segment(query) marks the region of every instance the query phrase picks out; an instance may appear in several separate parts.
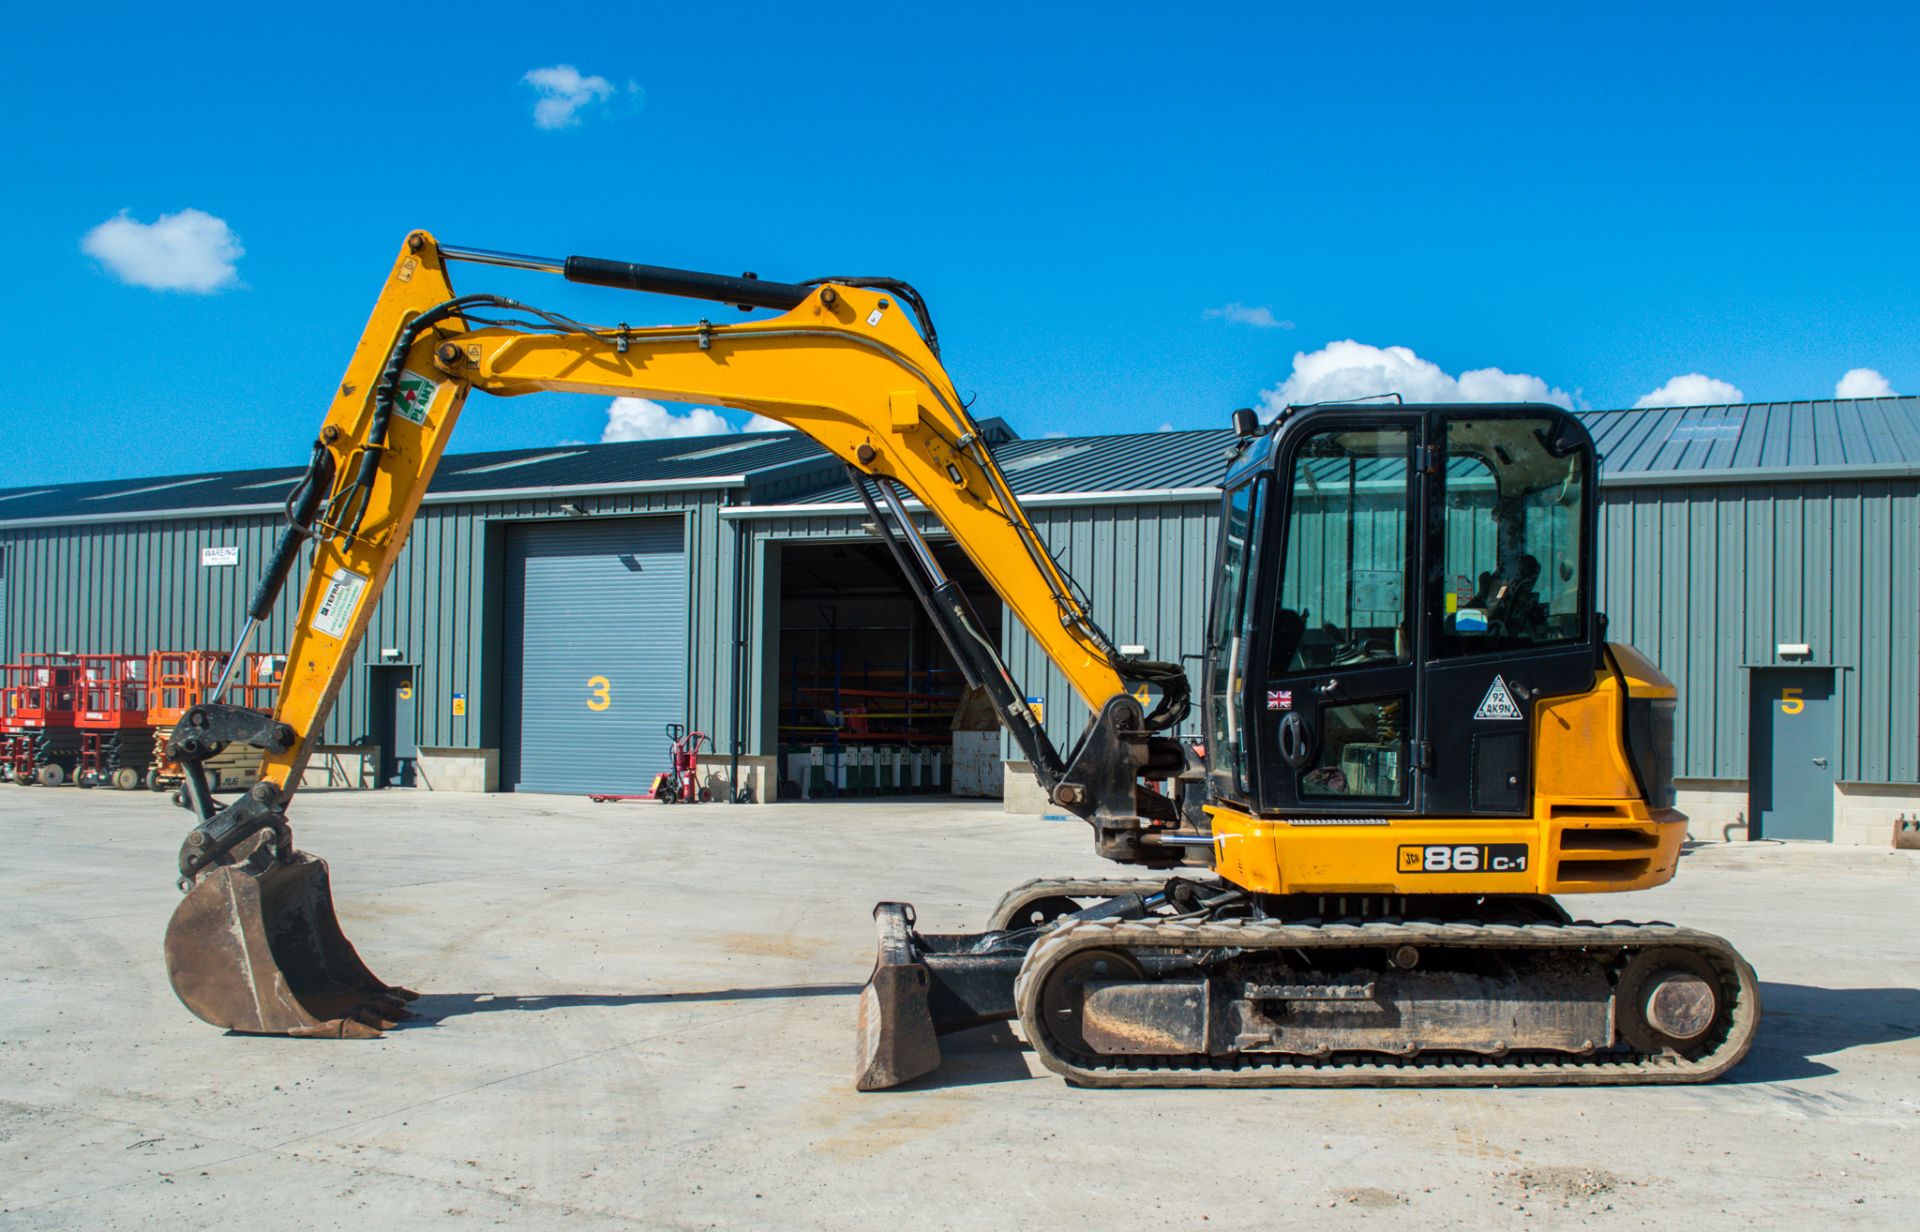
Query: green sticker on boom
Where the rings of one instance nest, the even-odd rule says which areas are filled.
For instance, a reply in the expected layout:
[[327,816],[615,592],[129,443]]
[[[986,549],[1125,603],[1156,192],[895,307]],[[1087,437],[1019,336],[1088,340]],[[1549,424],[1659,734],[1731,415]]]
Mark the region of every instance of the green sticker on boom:
[[400,416],[417,425],[423,425],[429,408],[438,388],[437,382],[407,370],[401,376],[393,409]]

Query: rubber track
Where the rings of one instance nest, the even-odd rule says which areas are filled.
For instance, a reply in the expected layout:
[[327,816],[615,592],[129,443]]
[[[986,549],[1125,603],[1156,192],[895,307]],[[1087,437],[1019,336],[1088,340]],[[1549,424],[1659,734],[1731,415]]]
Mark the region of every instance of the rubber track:
[[[1309,925],[1262,921],[1076,921],[1042,937],[1029,952],[1016,982],[1016,1002],[1023,1031],[1044,1064],[1076,1085],[1095,1087],[1325,1087],[1348,1086],[1409,1087],[1544,1085],[1671,1084],[1709,1082],[1734,1066],[1750,1048],[1761,1009],[1753,970],[1725,940],[1708,933],[1662,924],[1489,924],[1397,922]],[[1396,946],[1403,944],[1527,949],[1683,947],[1702,953],[1720,976],[1722,998],[1732,998],[1732,1012],[1723,1037],[1707,1054],[1692,1060],[1673,1055],[1605,1056],[1587,1060],[1540,1052],[1485,1059],[1454,1052],[1398,1059],[1361,1052],[1322,1059],[1248,1052],[1222,1057],[1114,1057],[1083,1064],[1059,1054],[1040,1023],[1039,998],[1045,975],[1071,954],[1090,949],[1325,949]]]
[[1028,903],[1044,898],[1055,897],[1108,899],[1131,893],[1153,893],[1164,888],[1170,878],[1177,877],[1205,886],[1220,885],[1218,876],[1204,870],[1196,869],[1189,873],[1171,870],[1156,877],[1130,876],[1034,879],[1015,886],[1003,896],[990,915],[984,931],[999,931],[1008,928],[1018,910]]

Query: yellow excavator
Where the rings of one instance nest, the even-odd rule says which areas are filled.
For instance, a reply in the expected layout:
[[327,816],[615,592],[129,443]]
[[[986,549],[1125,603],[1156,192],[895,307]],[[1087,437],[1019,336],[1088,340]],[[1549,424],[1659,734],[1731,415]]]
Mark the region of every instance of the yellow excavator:
[[[467,395],[559,390],[727,406],[791,424],[837,457],[969,684],[984,690],[1053,805],[1086,821],[1099,854],[1142,871],[1136,877],[1034,880],[1006,894],[979,934],[922,934],[908,903],[877,906],[878,959],[858,1002],[856,1085],[889,1088],[937,1068],[942,1033],[1014,1018],[1043,1064],[1087,1087],[1690,1083],[1720,1076],[1748,1050],[1761,1012],[1753,970],[1722,938],[1666,924],[1575,923],[1554,896],[1647,889],[1673,878],[1685,831],[1671,783],[1675,687],[1631,647],[1609,643],[1595,602],[1596,450],[1579,420],[1555,406],[1341,404],[1234,413],[1195,739],[1176,734],[1195,706],[1181,662],[1126,653],[1110,639],[1030,521],[940,362],[936,332],[922,296],[893,278],[829,278],[791,284],[581,257],[549,259],[443,245],[422,231],[406,238],[286,506],[286,530],[249,606],[233,664],[311,546],[279,698],[272,714],[223,703],[221,687],[182,719],[171,740],[195,823],[178,853],[183,897],[167,929],[166,960],[175,991],[198,1017],[234,1032],[369,1038],[400,1021],[413,994],[371,973],[341,931],[324,862],[295,848],[287,809]],[[543,271],[582,283],[777,311],[773,317],[664,327],[597,326],[497,295],[454,293],[450,262]],[[943,573],[908,500],[935,516],[1085,702],[1090,718],[1071,748],[1057,749],[958,586]],[[235,743],[262,751],[260,782],[239,798],[215,798],[201,764]]]

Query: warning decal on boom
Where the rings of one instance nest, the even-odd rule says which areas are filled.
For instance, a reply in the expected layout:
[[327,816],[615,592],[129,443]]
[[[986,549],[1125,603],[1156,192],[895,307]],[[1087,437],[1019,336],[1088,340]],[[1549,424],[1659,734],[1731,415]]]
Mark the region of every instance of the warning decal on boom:
[[1523,717],[1502,676],[1496,675],[1487,693],[1474,714],[1475,720],[1517,720]]

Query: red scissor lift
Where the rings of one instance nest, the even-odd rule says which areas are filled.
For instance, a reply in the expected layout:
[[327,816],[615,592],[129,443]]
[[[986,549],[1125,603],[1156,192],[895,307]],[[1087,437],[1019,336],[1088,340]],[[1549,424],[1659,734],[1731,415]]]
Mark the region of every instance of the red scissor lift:
[[[154,651],[147,658],[147,722],[154,734],[153,756],[144,783],[155,792],[183,782],[183,769],[166,756],[166,741],[185,712],[210,697],[228,655],[219,651]],[[271,712],[275,704],[286,661],[284,654],[248,653],[222,699],[232,704]],[[230,747],[204,763],[212,786],[251,785],[258,777],[260,750],[244,747]]]
[[20,766],[25,765],[31,773],[28,729],[16,723],[14,712],[19,697],[13,684],[14,665],[0,664],[0,781],[15,782]]
[[0,694],[4,708],[4,761],[0,761],[0,776],[22,785],[60,785],[72,776],[81,744],[76,722],[78,664],[72,655],[32,654],[0,667]]
[[155,746],[154,729],[149,719],[147,692],[148,656],[93,654],[79,656],[77,724],[82,737],[74,778],[76,785],[87,789],[105,782],[120,790],[138,789],[149,770]]

